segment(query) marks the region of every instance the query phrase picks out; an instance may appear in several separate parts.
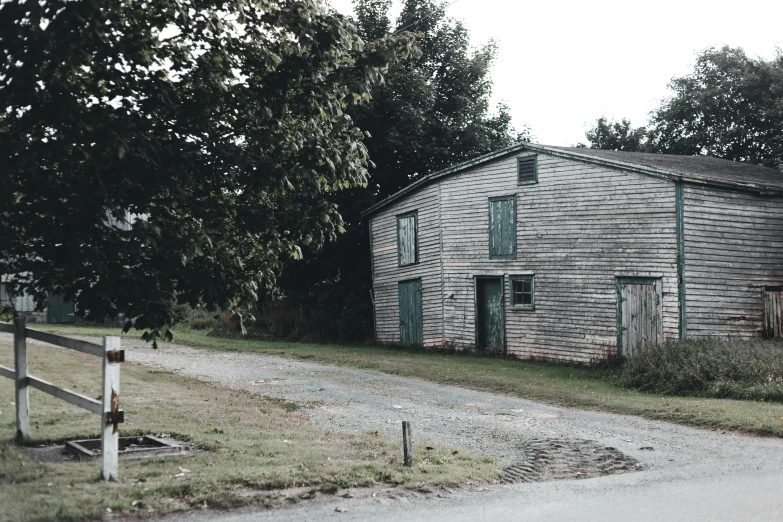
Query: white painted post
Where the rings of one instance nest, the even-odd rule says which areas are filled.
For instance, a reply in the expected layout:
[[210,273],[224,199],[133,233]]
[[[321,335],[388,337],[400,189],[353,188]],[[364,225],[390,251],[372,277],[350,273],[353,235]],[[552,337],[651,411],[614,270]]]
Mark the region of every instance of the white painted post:
[[118,360],[110,363],[108,352],[114,352],[119,353],[120,347],[120,338],[107,336],[103,338],[104,353],[103,362],[103,391],[102,395],[103,413],[101,420],[101,476],[104,481],[118,480],[118,445],[119,439],[118,426],[120,382],[120,364]]
[[15,399],[17,423],[17,428],[16,439],[20,442],[30,438],[29,423],[29,409],[28,372],[26,342],[26,318],[22,317],[18,317],[14,319],[14,346],[15,368]]

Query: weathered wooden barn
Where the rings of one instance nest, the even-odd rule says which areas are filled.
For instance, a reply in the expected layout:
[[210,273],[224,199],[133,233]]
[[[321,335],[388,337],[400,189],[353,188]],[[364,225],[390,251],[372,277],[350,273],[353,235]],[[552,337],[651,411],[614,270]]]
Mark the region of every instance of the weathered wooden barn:
[[618,353],[628,355],[645,344],[674,338],[782,336],[783,326],[783,173],[773,169],[715,158],[634,153],[520,144],[424,177],[367,210],[371,235],[375,336],[381,342],[503,351],[519,357],[587,361]]

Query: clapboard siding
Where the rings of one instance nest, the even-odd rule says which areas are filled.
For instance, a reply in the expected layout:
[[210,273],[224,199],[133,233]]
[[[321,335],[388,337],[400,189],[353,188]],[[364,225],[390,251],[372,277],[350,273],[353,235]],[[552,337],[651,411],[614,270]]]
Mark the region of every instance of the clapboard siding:
[[[431,185],[377,214],[372,219],[373,279],[373,292],[375,303],[375,316],[376,338],[379,342],[396,343],[400,342],[400,326],[398,282],[421,277],[422,299],[423,335],[425,345],[443,344],[443,304],[440,271],[440,237],[438,195],[439,185]],[[397,215],[418,210],[418,264],[398,267],[397,232]]]
[[765,285],[783,285],[783,198],[697,185],[685,184],[684,192],[685,268],[688,337],[726,336],[739,337],[753,337],[761,334],[763,326],[763,306],[762,289]]
[[[476,344],[476,276],[503,277],[507,351],[520,357],[591,361],[617,352],[617,277],[643,277],[660,279],[662,339],[677,338],[680,334],[680,289],[678,283],[678,216],[682,217],[681,241],[686,300],[685,321],[688,337],[759,335],[763,328],[763,287],[783,284],[783,196],[766,196],[745,188],[730,189],[710,182],[676,181],[669,172],[641,173],[638,168],[574,157],[567,159],[556,150],[531,145],[538,153],[538,183],[518,185],[516,157],[526,152],[522,149],[432,176],[430,183],[391,200],[373,215],[374,279],[378,339],[385,342],[399,341],[398,281],[422,277],[425,343],[472,349]],[[512,259],[489,259],[489,199],[513,196],[516,202],[516,250]],[[397,267],[396,216],[413,210],[419,210],[420,264],[409,267]],[[511,275],[535,275],[535,310],[511,308],[508,294]]]
[[[512,310],[506,295],[507,352],[523,357],[586,361],[603,357],[616,350],[616,275],[663,277],[663,329],[665,338],[677,336],[678,302],[676,272],[675,194],[673,183],[648,176],[541,155],[538,160],[538,184],[517,186],[515,157],[509,157],[479,166],[441,181],[441,214],[443,242],[445,339],[462,348],[475,345],[475,316],[474,275],[503,275],[507,294],[510,274],[535,274],[535,311]],[[517,198],[517,258],[513,260],[489,260],[488,227],[488,198],[515,194]]]

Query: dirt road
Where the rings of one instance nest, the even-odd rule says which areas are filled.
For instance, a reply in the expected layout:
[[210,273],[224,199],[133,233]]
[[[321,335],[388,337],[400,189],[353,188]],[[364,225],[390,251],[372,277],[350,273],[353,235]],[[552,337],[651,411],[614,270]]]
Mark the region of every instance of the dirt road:
[[[382,431],[399,437],[401,419],[412,421],[416,443],[435,442],[459,447],[496,458],[518,472],[507,477],[517,483],[427,495],[398,492],[375,495],[357,493],[354,498],[335,498],[273,512],[243,511],[231,514],[202,513],[185,516],[180,520],[312,520],[334,517],[350,521],[371,518],[410,520],[498,520],[541,519],[602,520],[618,518],[684,520],[701,518],[716,520],[783,520],[783,440],[692,428],[630,416],[559,408],[512,397],[458,388],[364,370],[336,367],[263,355],[217,352],[170,345],[156,352],[141,343],[129,350],[128,360],[299,403],[315,423],[326,428],[350,432]],[[607,475],[589,480],[548,480],[586,478]]]

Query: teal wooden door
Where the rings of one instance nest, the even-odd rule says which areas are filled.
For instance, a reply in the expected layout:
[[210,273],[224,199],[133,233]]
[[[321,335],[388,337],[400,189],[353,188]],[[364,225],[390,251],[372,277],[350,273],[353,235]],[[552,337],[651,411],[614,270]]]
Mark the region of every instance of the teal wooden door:
[[47,309],[47,322],[52,323],[75,323],[75,305],[74,301],[65,302],[62,295],[51,295],[49,298],[49,306]]
[[476,283],[476,321],[477,345],[479,349],[494,353],[505,353],[505,320],[503,290],[503,280],[500,276],[492,278],[477,278]]
[[412,280],[399,283],[400,338],[400,344],[406,346],[414,345],[419,346],[423,344],[421,280]]
[[646,278],[617,278],[617,305],[618,353],[626,357],[632,356],[647,345],[654,345],[660,343],[662,339],[662,315],[660,293],[660,279]]

